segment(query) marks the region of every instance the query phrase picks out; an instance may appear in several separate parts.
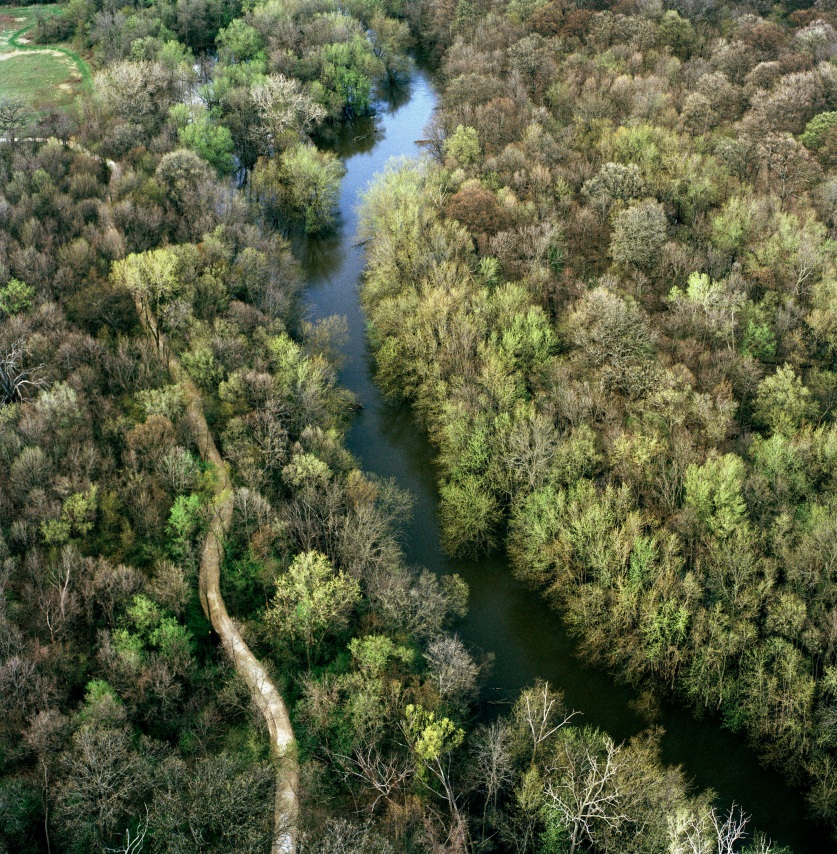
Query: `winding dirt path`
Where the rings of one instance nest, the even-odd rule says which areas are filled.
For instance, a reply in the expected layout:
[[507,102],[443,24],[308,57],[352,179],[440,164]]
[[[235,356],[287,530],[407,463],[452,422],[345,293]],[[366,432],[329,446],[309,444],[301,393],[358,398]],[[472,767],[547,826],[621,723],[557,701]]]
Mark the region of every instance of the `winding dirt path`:
[[263,714],[269,733],[273,758],[276,765],[273,854],[294,854],[296,847],[296,823],[298,808],[299,771],[296,755],[296,743],[286,705],[265,669],[248,647],[227,610],[220,591],[220,569],[224,552],[224,544],[231,527],[233,515],[233,490],[227,469],[213,439],[204,415],[201,394],[172,354],[169,358],[169,372],[183,389],[187,400],[187,410],[196,432],[195,437],[203,459],[212,465],[216,474],[214,511],[204,545],[200,568],[199,589],[202,606],[238,673],[244,680],[255,703]]
[[[168,365],[170,375],[183,389],[201,458],[213,466],[216,475],[214,508],[202,554],[199,576],[199,596],[205,613],[240,676],[244,679],[254,702],[262,713],[267,726],[276,773],[272,854],[295,854],[298,807],[299,769],[296,753],[296,742],[286,705],[267,672],[249,648],[227,610],[220,589],[220,569],[223,559],[225,542],[232,524],[234,492],[227,469],[215,443],[206,421],[201,394],[168,347],[164,336],[160,333],[159,342],[163,352],[169,352]],[[137,304],[138,315],[151,334],[155,332],[153,319]],[[107,160],[113,181],[119,167],[113,161]],[[87,153],[83,147],[75,144],[75,148]]]

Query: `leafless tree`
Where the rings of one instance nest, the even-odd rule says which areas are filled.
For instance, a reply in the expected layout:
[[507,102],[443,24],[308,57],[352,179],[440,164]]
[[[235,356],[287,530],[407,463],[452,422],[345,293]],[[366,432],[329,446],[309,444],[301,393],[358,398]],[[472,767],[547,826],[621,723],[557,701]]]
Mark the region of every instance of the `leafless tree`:
[[558,434],[550,418],[543,414],[533,412],[516,422],[508,440],[508,447],[504,459],[510,471],[531,490],[537,488],[542,481],[555,454],[558,444]]
[[24,367],[24,361],[28,353],[23,343],[18,341],[12,344],[5,354],[0,355],[0,400],[5,404],[22,400],[28,396],[33,390],[42,388],[45,384],[45,380],[36,378],[36,373],[44,366],[30,367]]
[[547,807],[557,811],[570,834],[570,854],[574,854],[579,843],[585,840],[595,845],[600,829],[606,828],[618,828],[626,817],[620,810],[622,798],[616,780],[619,769],[619,748],[608,736],[601,736],[601,750],[597,738],[591,738],[584,731],[563,737],[545,788]]
[[144,819],[133,832],[130,828],[126,829],[124,837],[124,842],[114,849],[109,847],[105,849],[108,854],[136,854],[142,851],[146,834],[147,834],[149,821],[148,814],[148,807],[146,807],[146,815]]
[[749,818],[733,803],[726,817],[723,821],[715,809],[711,810],[710,815],[717,839],[717,848],[718,854],[734,854],[736,842],[744,838]]
[[455,635],[442,635],[429,643],[424,656],[428,663],[428,673],[443,699],[466,700],[474,694],[480,669],[468,652],[459,637]]
[[19,131],[25,126],[31,116],[31,111],[22,100],[15,98],[0,99],[0,136],[12,146],[16,143]]
[[72,586],[73,578],[81,563],[81,557],[76,549],[71,546],[65,546],[62,550],[60,560],[52,566],[48,576],[48,587],[45,593],[44,616],[53,643],[78,609],[78,598]]
[[489,807],[496,812],[498,795],[513,779],[513,768],[511,746],[511,734],[507,725],[498,720],[477,730],[474,734],[472,751],[474,772],[477,777],[477,785],[485,791],[485,804],[483,812],[483,826],[485,825],[486,817]]
[[708,812],[697,813],[688,810],[678,814],[670,819],[671,851],[675,854],[734,854],[735,844],[745,836],[748,817],[734,803],[724,819],[713,806]]
[[539,747],[548,739],[562,728],[578,713],[574,712],[567,714],[563,702],[563,694],[551,690],[548,682],[539,679],[534,686],[523,691],[515,705],[514,714],[518,727],[527,733],[532,743],[532,764],[536,760]]
[[254,530],[267,524],[275,515],[269,501],[256,490],[248,487],[243,487],[235,491],[234,506],[242,518],[248,540]]
[[393,806],[396,802],[396,797],[415,773],[415,764],[391,752],[387,753],[383,752],[375,738],[369,738],[364,744],[356,746],[351,756],[340,754],[334,754],[334,758],[347,776],[356,778],[375,793],[375,798],[367,808],[373,812],[382,799]]

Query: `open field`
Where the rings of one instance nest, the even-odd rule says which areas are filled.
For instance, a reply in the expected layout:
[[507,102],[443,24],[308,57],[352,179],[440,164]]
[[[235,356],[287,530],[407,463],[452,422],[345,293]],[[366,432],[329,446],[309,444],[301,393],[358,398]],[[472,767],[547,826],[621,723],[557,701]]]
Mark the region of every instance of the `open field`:
[[32,6],[28,7],[5,7],[0,15],[0,98],[19,97],[35,109],[44,110],[68,105],[81,90],[91,85],[91,74],[86,62],[74,51],[63,45],[34,45],[29,40],[30,31],[34,28],[38,10],[43,14],[55,14],[58,6]]

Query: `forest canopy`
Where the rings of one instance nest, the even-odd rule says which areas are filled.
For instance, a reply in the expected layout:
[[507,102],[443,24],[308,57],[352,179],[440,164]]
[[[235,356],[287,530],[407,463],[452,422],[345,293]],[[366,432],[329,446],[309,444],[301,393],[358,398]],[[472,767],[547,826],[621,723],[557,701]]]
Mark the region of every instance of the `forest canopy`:
[[[362,220],[368,263],[362,292],[380,387],[410,404],[437,448],[444,547],[456,556],[506,549],[518,576],[546,595],[578,637],[582,653],[658,696],[670,696],[748,736],[764,758],[806,791],[813,817],[837,825],[835,530],[837,261],[834,255],[837,46],[831,10],[712,3],[487,2],[282,0],[127,3],[71,0],[23,32],[31,49],[72,51],[92,70],[91,91],[66,110],[35,110],[16,97],[0,104],[0,852],[230,852],[274,850],[280,833],[300,852],[343,854],[512,851],[521,854],[788,853],[748,826],[748,817],[664,762],[658,727],[622,743],[577,719],[557,687],[538,679],[498,714],[486,715],[480,692],[492,662],[457,634],[469,597],[464,580],[408,565],[402,537],[411,499],[397,484],[363,472],[344,444],[356,402],[338,380],[342,319],[307,320],[292,240],[333,230],[344,166],[329,144],[345,125],[369,118],[419,54],[435,68],[442,102],[425,139],[426,159],[392,165],[366,195]],[[215,632],[202,575],[208,544],[221,554],[219,594],[243,643],[288,707],[295,737],[289,755],[277,758],[255,693]],[[298,816],[275,807],[283,776],[297,780]]]
[[414,9],[425,44],[441,62],[442,105],[431,133],[431,161],[393,167],[369,192],[363,212],[370,259],[363,289],[381,386],[393,397],[410,401],[437,448],[444,542],[454,556],[507,548],[517,575],[544,593],[579,638],[585,654],[631,682],[663,692],[747,735],[764,758],[807,789],[812,814],[834,824],[835,615],[833,549],[835,530],[835,263],[829,144],[837,102],[833,57],[837,51],[832,10],[713,4],[622,4],[618,7],[552,2],[446,6],[427,0]]

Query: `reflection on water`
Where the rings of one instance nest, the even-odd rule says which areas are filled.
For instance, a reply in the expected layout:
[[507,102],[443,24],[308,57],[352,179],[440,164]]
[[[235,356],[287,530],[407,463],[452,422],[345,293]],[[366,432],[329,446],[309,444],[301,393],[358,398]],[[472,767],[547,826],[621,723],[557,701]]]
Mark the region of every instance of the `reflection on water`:
[[299,229],[293,232],[289,237],[292,250],[305,272],[306,282],[311,282],[312,278],[326,280],[338,271],[343,261],[343,248],[344,240],[342,235],[345,227],[341,214],[335,224],[335,230],[326,234],[312,236],[306,235]]
[[418,145],[437,101],[427,76],[416,71],[411,84],[378,109],[376,116],[342,129],[333,139],[333,147],[346,160],[347,172],[341,189],[339,226],[332,235],[296,240],[294,247],[305,271],[307,312],[311,320],[334,314],[346,315],[350,331],[340,379],[362,405],[346,438],[348,447],[366,470],[393,479],[415,499],[413,517],[405,532],[405,550],[408,561],[441,573],[458,572],[470,584],[469,614],[458,628],[463,638],[475,651],[494,654],[494,664],[484,694],[486,715],[508,704],[519,690],[541,676],[563,691],[568,706],[581,712],[585,722],[605,729],[617,740],[627,739],[648,725],[649,715],[666,730],[662,743],[664,762],[682,765],[699,788],[714,788],[723,808],[734,801],[753,817],[754,825],[801,854],[826,851],[825,836],[805,823],[803,798],[786,786],[776,772],[763,770],[741,737],[722,729],[717,721],[696,721],[685,711],[664,704],[657,709],[630,687],[618,684],[603,670],[584,666],[575,655],[575,646],[555,613],[535,594],[514,581],[502,554],[474,561],[452,561],[441,551],[437,513],[437,492],[432,450],[407,408],[386,404],[373,382],[372,363],[365,342],[365,320],[359,303],[358,289],[364,261],[362,248],[356,245],[357,207],[362,194],[391,157],[419,155]]

